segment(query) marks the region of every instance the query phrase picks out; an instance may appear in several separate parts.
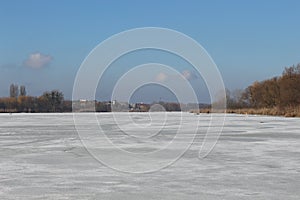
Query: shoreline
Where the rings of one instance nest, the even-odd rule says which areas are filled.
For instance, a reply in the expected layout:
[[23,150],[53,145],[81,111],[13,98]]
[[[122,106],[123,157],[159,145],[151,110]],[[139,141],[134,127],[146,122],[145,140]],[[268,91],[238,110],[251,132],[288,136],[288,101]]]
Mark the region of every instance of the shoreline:
[[[230,114],[234,114],[253,115],[272,116],[294,117],[300,117],[300,107],[295,107],[297,108],[285,108],[281,109],[277,108],[250,108],[230,109],[226,109],[226,113]],[[189,112],[192,113],[198,114],[203,113],[208,113],[206,114],[213,113],[223,112],[225,111],[220,111],[216,110],[212,111],[211,109],[200,109],[198,110],[193,110]]]
[[[227,109],[226,108],[225,113],[230,114],[253,115],[272,116],[291,117],[295,117],[300,118],[300,105],[299,107],[293,108],[285,108],[281,109],[277,108],[249,108],[231,109]],[[60,114],[85,113],[111,113],[109,112],[0,112],[0,114]],[[213,112],[211,108],[202,108],[204,109],[185,111],[165,111],[168,112],[184,112],[198,114],[202,113],[203,114],[220,113],[224,113],[224,110],[216,110],[218,109],[213,110]],[[135,111],[122,111],[119,113],[134,112],[136,112]],[[137,114],[138,113],[148,113],[146,112],[136,111]]]

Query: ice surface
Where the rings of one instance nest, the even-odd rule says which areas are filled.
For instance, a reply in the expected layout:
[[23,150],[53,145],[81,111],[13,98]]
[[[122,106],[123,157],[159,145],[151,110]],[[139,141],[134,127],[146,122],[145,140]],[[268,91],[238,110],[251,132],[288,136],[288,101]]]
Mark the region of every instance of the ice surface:
[[[188,113],[183,113],[183,123],[188,127],[194,127],[195,120],[200,119],[199,130],[192,146],[179,160],[172,165],[156,172],[144,174],[134,174],[118,172],[102,164],[91,156],[80,141],[74,125],[73,114],[0,114],[0,199],[126,199],[214,199],[300,199],[300,119],[294,118],[259,116],[227,115],[223,132],[212,152],[204,159],[198,159],[199,150],[211,116],[207,114],[196,115]],[[96,115],[102,128],[109,133],[107,137],[121,148],[134,153],[155,151],[173,139],[178,127],[178,118],[182,113],[168,113],[165,130],[155,135],[160,122],[164,121],[165,113],[154,113],[151,119],[147,113],[133,113],[132,120],[139,126],[149,126],[148,131],[141,131],[135,126],[131,126],[124,118],[122,113],[117,114],[121,128],[133,134],[129,135],[121,133],[113,121],[112,113],[100,113]],[[89,114],[83,113],[81,117],[87,125],[86,131],[93,131],[99,127],[89,125]],[[193,134],[192,128],[186,128],[181,142],[189,141]],[[102,146],[103,151],[111,152],[109,146]],[[114,154],[115,159],[123,159]],[[164,160],[162,155],[157,161]],[[182,147],[178,143],[177,150]]]

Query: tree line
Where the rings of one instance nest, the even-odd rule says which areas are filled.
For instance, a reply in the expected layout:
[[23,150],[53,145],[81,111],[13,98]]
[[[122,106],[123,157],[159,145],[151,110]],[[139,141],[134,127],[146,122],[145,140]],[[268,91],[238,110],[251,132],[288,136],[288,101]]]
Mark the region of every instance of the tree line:
[[[257,110],[262,109],[272,109],[275,115],[279,114],[284,115],[288,111],[296,112],[295,116],[300,115],[300,63],[289,67],[285,68],[281,76],[275,77],[262,81],[256,81],[245,89],[239,89],[232,92],[228,90],[226,91],[227,103],[227,109],[253,109]],[[11,84],[9,89],[10,95],[9,97],[0,98],[0,112],[72,112],[72,104],[77,110],[74,111],[85,112],[93,111],[100,112],[111,112],[112,110],[121,111],[134,111],[147,112],[154,103],[150,104],[137,104],[133,105],[116,102],[116,103],[108,101],[105,102],[91,101],[82,102],[78,101],[73,102],[69,100],[65,100],[63,93],[58,90],[46,91],[40,96],[36,97],[27,95],[26,89],[24,85]],[[164,107],[166,111],[189,111],[189,105],[171,102],[157,102]],[[199,108],[209,108],[209,105],[199,104]],[[115,109],[111,109],[113,105]]]
[[272,78],[262,81],[257,81],[252,84],[243,90],[237,90],[233,92],[227,91],[227,108],[231,109],[242,108],[253,108],[257,109],[264,108],[275,108],[280,110],[289,109],[294,109],[299,108],[300,104],[300,64],[295,65],[285,68],[281,76]]
[[26,88],[23,84],[19,87],[17,84],[11,84],[9,89],[10,95],[7,97],[0,98],[0,112],[12,113],[19,112],[30,112],[34,113],[47,112],[95,112],[105,112],[118,111],[122,112],[126,111],[139,112],[148,112],[153,104],[159,104],[167,111],[188,111],[196,106],[203,107],[207,107],[210,105],[204,104],[182,104],[175,102],[154,102],[149,104],[145,103],[137,103],[131,104],[124,102],[110,101],[106,101],[100,102],[95,100],[93,101],[81,100],[75,101],[65,100],[64,95],[61,91],[57,90],[48,91],[44,92],[41,96],[36,97],[27,95]]
[[26,89],[24,85],[19,86],[16,84],[11,84],[9,92],[11,96],[7,97],[0,98],[0,112],[55,112],[72,111],[72,105],[70,101],[65,101],[63,93],[57,90],[48,91],[44,92],[41,96],[36,97],[32,96],[27,96]]

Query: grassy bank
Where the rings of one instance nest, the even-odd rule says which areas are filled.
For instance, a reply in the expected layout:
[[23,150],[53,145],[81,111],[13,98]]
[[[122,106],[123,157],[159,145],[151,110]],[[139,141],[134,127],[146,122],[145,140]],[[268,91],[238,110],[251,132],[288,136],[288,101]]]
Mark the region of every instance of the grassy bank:
[[[265,115],[276,116],[295,117],[300,117],[300,105],[299,107],[291,108],[250,108],[232,109],[227,109],[226,112],[227,113],[243,114],[258,115]],[[193,113],[197,113],[195,114],[204,113],[211,113],[212,111],[213,110],[209,109],[201,109],[199,110],[193,110],[189,112]],[[212,112],[217,112],[219,111],[214,111]]]

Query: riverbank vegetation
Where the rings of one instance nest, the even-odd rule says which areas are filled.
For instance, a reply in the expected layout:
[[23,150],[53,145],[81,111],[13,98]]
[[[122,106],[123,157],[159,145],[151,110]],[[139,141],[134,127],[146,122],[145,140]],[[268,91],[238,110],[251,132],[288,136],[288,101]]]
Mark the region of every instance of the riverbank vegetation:
[[[300,64],[285,68],[281,76],[261,81],[256,81],[245,89],[239,89],[231,92],[228,90],[226,91],[227,105],[227,113],[249,114],[270,115],[277,115],[289,117],[300,117]],[[210,105],[204,104],[200,104],[196,105],[200,109],[194,110],[190,109],[196,106],[191,104],[184,104],[176,102],[154,102],[150,104],[140,103],[136,103],[132,104],[113,101],[100,102],[95,100],[92,101],[82,100],[75,101],[65,100],[63,93],[58,90],[46,91],[41,96],[35,97],[27,95],[25,86],[19,86],[13,83],[10,87],[10,96],[8,97],[0,98],[0,112],[72,112],[72,110],[78,112],[89,112],[93,111],[100,112],[123,111],[144,112],[148,112],[152,105],[159,104],[163,107],[165,111],[188,111],[196,113],[211,113]]]
[[[269,79],[262,81],[257,81],[252,84],[243,90],[236,90],[232,92],[228,90],[226,91],[227,105],[227,113],[249,114],[270,115],[277,115],[289,117],[300,117],[300,64],[299,64],[288,67],[286,67],[281,76]],[[197,111],[191,111],[197,113],[207,113],[211,112],[210,109],[201,109]]]

